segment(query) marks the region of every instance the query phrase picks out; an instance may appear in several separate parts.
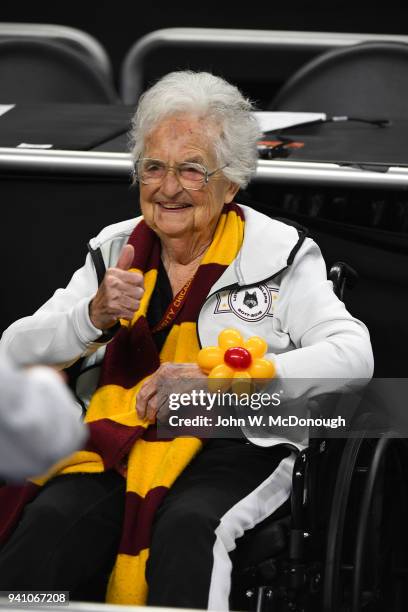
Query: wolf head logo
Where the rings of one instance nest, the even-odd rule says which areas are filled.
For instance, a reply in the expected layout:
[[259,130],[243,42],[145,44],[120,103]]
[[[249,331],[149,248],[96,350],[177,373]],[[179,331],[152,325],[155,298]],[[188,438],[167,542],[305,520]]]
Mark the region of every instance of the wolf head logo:
[[243,301],[243,302],[247,307],[251,309],[256,306],[258,305],[258,300],[255,291],[251,293],[247,291],[245,291],[245,295]]

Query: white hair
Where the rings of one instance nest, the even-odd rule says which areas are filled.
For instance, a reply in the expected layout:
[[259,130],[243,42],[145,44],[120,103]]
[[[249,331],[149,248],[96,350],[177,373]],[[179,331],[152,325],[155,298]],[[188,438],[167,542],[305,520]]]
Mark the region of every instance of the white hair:
[[237,88],[223,79],[207,72],[177,71],[164,76],[142,95],[132,121],[131,140],[132,154],[135,161],[143,156],[145,139],[163,118],[182,113],[192,114],[211,121],[222,129],[214,142],[214,152],[219,167],[229,164],[223,170],[224,175],[230,180],[241,187],[246,187],[256,168],[257,160],[257,151],[256,144],[261,134],[257,121],[252,113],[253,106],[250,100],[245,98]]

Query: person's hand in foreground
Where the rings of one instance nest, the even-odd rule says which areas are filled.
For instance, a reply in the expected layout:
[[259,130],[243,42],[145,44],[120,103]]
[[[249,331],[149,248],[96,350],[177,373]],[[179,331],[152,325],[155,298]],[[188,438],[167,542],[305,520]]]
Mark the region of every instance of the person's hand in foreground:
[[88,435],[87,426],[82,423],[80,409],[74,397],[62,379],[61,375],[49,367],[39,366],[33,367],[25,371],[16,369],[9,362],[0,359],[0,477],[16,481],[43,474],[55,463],[83,446]]

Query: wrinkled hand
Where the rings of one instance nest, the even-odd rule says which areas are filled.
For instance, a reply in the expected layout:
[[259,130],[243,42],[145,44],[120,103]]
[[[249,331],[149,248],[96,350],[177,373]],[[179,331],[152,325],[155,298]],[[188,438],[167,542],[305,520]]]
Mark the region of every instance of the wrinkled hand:
[[93,300],[90,302],[89,311],[91,321],[95,327],[101,330],[106,330],[115,325],[118,319],[132,320],[134,314],[138,309],[144,292],[143,283],[143,276],[139,273],[128,271],[132,264],[134,253],[134,249],[132,245],[125,245],[122,250],[116,266],[107,269],[103,280]]
[[[159,386],[164,384],[168,381],[179,379],[181,380],[192,379],[192,382],[203,379],[208,379],[197,364],[189,363],[163,363],[149,379],[143,384],[138,393],[136,407],[139,418],[143,419],[146,418],[153,423],[160,410],[160,418],[163,420],[165,416],[163,409],[163,405],[160,405],[160,399],[162,402],[165,398],[159,396],[158,392]],[[187,393],[187,389],[183,384],[183,391]],[[197,385],[192,384],[192,389]]]

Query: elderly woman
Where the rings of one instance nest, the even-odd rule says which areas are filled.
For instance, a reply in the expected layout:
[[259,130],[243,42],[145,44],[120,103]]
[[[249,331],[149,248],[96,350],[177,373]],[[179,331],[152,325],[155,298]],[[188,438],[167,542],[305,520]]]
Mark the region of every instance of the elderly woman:
[[65,289],[59,290],[37,313],[12,325],[3,336],[2,351],[19,364],[45,363],[65,367],[85,355],[80,382],[82,397],[90,402],[87,413],[91,436],[86,448],[66,461],[55,477],[31,486],[24,499],[37,495],[17,520],[7,519],[8,535],[0,555],[1,589],[71,590],[71,596],[82,596],[82,587],[96,578],[106,580],[107,601],[228,610],[231,562],[229,556],[238,537],[273,513],[289,497],[293,453],[278,439],[262,440],[263,447],[240,439],[209,440],[206,444],[194,437],[158,440],[154,423],[158,408],[158,387],[167,379],[204,377],[196,362],[200,346],[216,345],[219,332],[233,326],[245,336],[259,335],[268,342],[268,354],[280,377],[304,379],[300,394],[306,399],[319,391],[316,378],[369,378],[372,373],[372,353],[366,327],[351,316],[333,293],[318,247],[294,228],[233,202],[239,187],[245,187],[256,167],[259,131],[250,104],[234,86],[208,73],[176,72],[164,77],[142,96],[133,123],[135,174],[140,186],[141,217],[105,228],[91,243],[91,253]]

